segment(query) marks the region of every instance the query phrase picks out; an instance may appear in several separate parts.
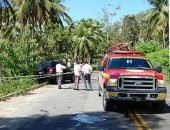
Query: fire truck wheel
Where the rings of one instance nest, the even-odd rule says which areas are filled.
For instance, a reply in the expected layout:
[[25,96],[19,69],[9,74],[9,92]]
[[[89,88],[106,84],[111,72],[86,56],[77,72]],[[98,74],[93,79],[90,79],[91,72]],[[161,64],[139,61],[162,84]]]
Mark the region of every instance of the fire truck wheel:
[[106,90],[104,88],[103,93],[103,107],[105,111],[110,111],[111,109],[111,104],[112,106],[111,102],[107,97]]
[[165,110],[165,101],[161,101],[163,102],[153,103],[152,104],[152,108],[157,111],[162,112]]

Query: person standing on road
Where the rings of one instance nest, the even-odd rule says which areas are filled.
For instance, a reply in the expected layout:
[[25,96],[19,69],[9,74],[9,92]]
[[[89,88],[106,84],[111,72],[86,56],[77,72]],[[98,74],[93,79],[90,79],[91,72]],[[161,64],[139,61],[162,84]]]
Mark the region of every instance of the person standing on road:
[[82,69],[83,63],[82,65],[82,60],[79,60],[80,72],[80,79],[82,79]]
[[60,63],[56,65],[56,72],[57,78],[58,88],[61,89],[62,87],[61,86],[63,78],[63,69],[67,69],[65,68],[67,67],[61,64],[62,62],[61,60]]
[[87,63],[89,62],[87,60],[84,65],[82,67],[83,78],[86,92],[88,89],[87,90],[87,85],[86,81],[87,81],[90,89],[92,91],[91,79],[92,69],[91,65]]
[[79,62],[77,60],[75,66],[74,64],[74,69],[75,81],[75,85],[73,89],[75,90],[79,90],[79,86],[80,76],[81,67],[80,69]]

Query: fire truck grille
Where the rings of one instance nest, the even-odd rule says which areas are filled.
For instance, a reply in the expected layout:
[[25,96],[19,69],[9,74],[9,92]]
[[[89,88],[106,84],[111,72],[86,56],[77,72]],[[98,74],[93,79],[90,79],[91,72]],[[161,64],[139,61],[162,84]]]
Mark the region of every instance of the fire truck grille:
[[156,79],[152,77],[125,77],[121,76],[123,77],[119,77],[118,82],[118,88],[122,90],[155,90],[157,89],[156,84]]

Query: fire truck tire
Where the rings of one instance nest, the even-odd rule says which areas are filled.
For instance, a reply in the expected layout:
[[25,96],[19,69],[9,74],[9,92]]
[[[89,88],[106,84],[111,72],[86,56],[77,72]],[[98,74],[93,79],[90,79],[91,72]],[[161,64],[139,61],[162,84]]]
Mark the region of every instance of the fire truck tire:
[[105,111],[110,111],[111,110],[111,106],[112,106],[111,102],[107,97],[106,90],[104,88],[103,93],[103,107]]
[[152,104],[152,108],[157,111],[162,112],[165,110],[165,101],[161,101],[163,102],[153,103]]

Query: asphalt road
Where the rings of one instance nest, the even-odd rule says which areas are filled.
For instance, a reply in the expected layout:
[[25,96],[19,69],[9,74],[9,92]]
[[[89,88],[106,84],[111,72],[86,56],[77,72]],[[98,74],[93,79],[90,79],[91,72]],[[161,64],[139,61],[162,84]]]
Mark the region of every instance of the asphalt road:
[[83,82],[81,79],[80,86],[80,90],[73,90],[72,88],[74,84],[69,82],[62,85],[63,89],[58,89],[56,85],[47,85],[30,92],[26,95],[11,98],[5,102],[0,102],[0,130],[140,130],[144,129],[165,130],[169,130],[170,126],[170,94],[169,90],[170,86],[168,86],[167,104],[166,109],[163,113],[159,113],[152,109],[149,104],[122,104],[118,106],[114,106],[113,110],[109,112],[104,112],[102,105],[102,97],[98,97],[98,90],[97,92],[98,83],[96,79],[98,74],[93,72],[92,81],[93,91],[85,91],[84,88]]

